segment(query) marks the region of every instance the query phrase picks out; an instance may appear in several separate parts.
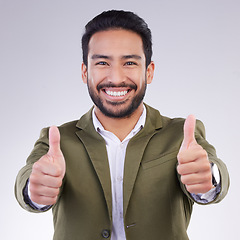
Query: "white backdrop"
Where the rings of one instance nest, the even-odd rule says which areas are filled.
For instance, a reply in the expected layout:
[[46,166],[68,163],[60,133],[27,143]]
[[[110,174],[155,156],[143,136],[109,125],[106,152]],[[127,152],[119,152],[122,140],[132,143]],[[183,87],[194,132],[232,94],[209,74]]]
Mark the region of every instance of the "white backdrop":
[[81,80],[80,66],[81,62],[81,51],[80,40],[85,24],[96,15],[104,10],[113,9],[122,9],[134,11],[146,20],[153,33],[153,46],[156,69],[154,80],[148,87],[145,102],[159,109],[163,115],[174,117],[185,117],[191,113],[204,122],[209,142],[215,146],[219,157],[224,160],[228,167],[231,179],[231,187],[228,195],[220,204],[208,206],[195,206],[188,232],[191,240],[209,239],[213,240],[240,239],[239,224],[240,204],[239,174],[240,162],[239,151],[240,115],[239,111],[240,69],[240,0],[234,0],[175,0],[121,1],[103,0],[99,1],[61,0],[0,0],[0,97],[1,167],[0,184],[1,190],[0,239],[38,240],[51,239],[53,231],[51,212],[40,214],[29,213],[20,208],[14,197],[14,184],[17,173],[24,164],[26,159],[39,135],[41,128],[54,124],[59,125],[67,121],[77,119],[92,106],[86,87]]

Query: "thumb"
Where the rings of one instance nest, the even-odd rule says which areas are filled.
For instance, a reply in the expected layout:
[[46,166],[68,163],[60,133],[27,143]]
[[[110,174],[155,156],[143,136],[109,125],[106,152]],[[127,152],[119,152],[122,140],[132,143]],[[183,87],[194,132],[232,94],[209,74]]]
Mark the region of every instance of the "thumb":
[[181,149],[185,149],[184,150],[188,149],[189,145],[194,142],[196,142],[195,137],[195,133],[196,119],[194,115],[189,115],[185,121],[184,126],[184,136],[183,141],[181,147]]
[[60,154],[61,156],[62,154],[61,155],[60,143],[60,133],[57,127],[55,126],[51,126],[49,130],[49,149],[48,154],[52,157]]

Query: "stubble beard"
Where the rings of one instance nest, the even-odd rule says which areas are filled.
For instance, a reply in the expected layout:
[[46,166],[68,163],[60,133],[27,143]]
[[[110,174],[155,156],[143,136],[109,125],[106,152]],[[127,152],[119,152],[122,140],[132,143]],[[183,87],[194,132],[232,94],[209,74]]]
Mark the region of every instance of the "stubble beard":
[[[134,96],[132,100],[126,99],[128,100],[122,101],[113,102],[111,101],[106,101],[106,104],[110,106],[109,108],[105,105],[103,101],[89,85],[89,81],[87,79],[87,83],[89,94],[93,102],[100,111],[106,116],[112,118],[120,119],[121,118],[128,118],[132,115],[142,102],[144,98],[146,91],[147,85],[146,78],[145,81],[144,85],[140,91],[136,96]],[[102,85],[97,87],[97,90],[99,94],[101,90],[101,88],[106,87],[106,85]],[[111,84],[111,87],[123,87],[124,84],[118,85],[118,86]],[[132,89],[137,90],[137,86],[130,85]],[[124,105],[125,103],[126,107],[122,108],[120,106]],[[112,110],[111,105],[113,107],[117,108],[116,109]],[[128,102],[131,101],[130,105]],[[117,109],[119,106],[121,108]]]

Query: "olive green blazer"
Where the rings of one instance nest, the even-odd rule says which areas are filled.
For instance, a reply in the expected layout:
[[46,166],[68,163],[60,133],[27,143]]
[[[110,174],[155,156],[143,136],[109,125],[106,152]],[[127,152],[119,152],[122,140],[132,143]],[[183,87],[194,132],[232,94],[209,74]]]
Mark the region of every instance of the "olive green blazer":
[[[179,180],[176,169],[178,152],[183,138],[183,129],[184,119],[177,118],[173,119],[161,116],[158,111],[146,105],[147,113],[146,123],[143,129],[131,139],[127,147],[124,171],[123,189],[124,221],[127,240],[183,240],[188,239],[186,231],[188,226],[194,201]],[[54,226],[54,240],[95,240],[111,238],[112,220],[112,205],[110,173],[105,143],[104,139],[95,131],[92,121],[92,109],[79,120],[67,123],[59,127],[61,138],[61,148],[66,161],[66,172],[57,203],[52,207]],[[30,175],[33,163],[48,151],[48,129],[43,129],[41,135],[29,157],[26,166],[21,169],[16,179],[15,190],[16,197],[20,205],[25,209],[32,212],[39,212],[24,202],[23,190]],[[228,172],[224,163],[216,157],[215,149],[205,140],[204,125],[197,120],[196,131],[196,139],[208,153],[210,160],[218,166],[221,178],[221,191],[213,202],[218,202],[223,199],[227,192],[229,184]]]

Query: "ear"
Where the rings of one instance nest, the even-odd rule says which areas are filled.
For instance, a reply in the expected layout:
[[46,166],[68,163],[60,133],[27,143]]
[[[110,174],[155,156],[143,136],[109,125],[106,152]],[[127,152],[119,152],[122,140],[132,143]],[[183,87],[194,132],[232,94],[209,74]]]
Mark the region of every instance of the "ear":
[[82,75],[82,79],[85,84],[87,83],[87,66],[83,63],[82,62],[81,69]]
[[151,61],[147,68],[147,73],[146,74],[147,80],[147,84],[150,84],[152,82],[154,74],[155,65],[153,61]]

